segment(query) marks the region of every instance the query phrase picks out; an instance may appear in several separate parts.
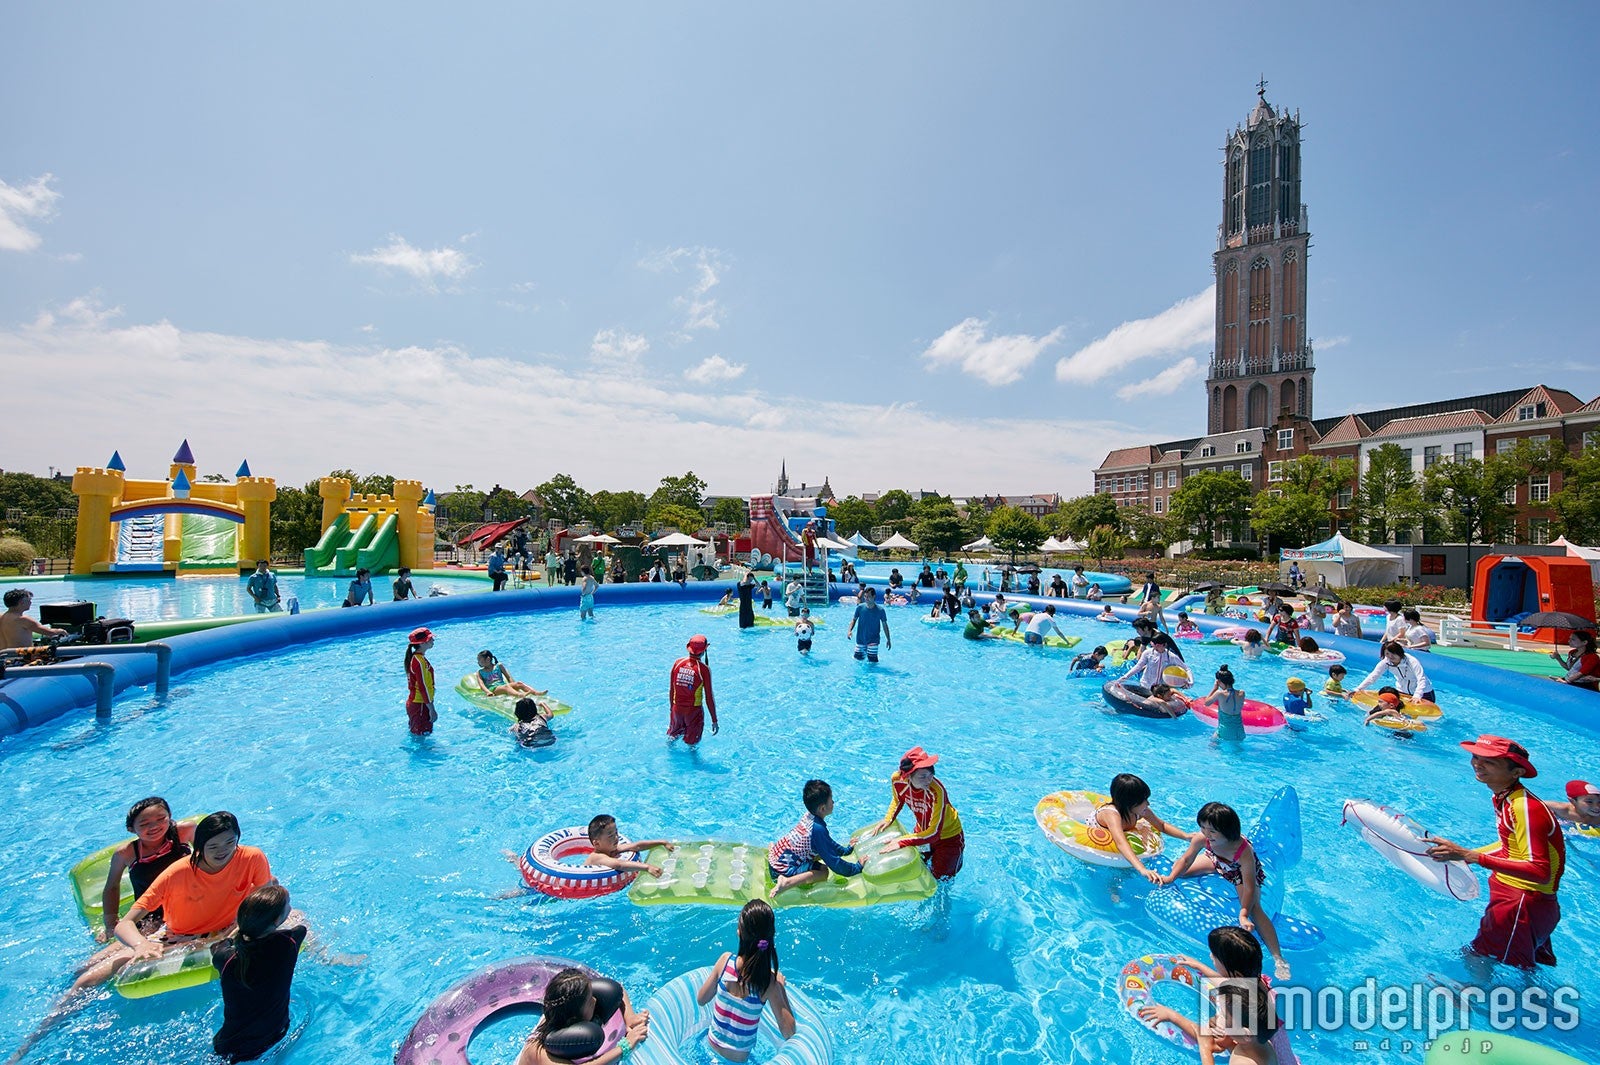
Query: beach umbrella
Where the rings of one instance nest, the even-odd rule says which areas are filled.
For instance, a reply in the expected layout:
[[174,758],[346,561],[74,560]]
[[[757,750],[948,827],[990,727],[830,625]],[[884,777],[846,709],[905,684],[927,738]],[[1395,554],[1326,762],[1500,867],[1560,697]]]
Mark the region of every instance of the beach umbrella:
[[1226,586],[1223,582],[1212,580],[1195,585],[1192,589],[1193,592],[1205,592],[1215,590],[1223,590]]
[[649,547],[675,547],[706,546],[708,542],[680,532],[666,535],[649,542]]
[[1559,643],[1563,637],[1559,634],[1563,631],[1574,631],[1595,632],[1597,622],[1572,613],[1560,611],[1540,611],[1528,615],[1515,623],[1520,627],[1537,630],[1543,628],[1552,629],[1553,642]]
[[601,533],[594,533],[581,537],[574,539],[574,543],[609,544],[618,544],[622,542],[618,539],[607,534]]
[[1280,582],[1271,582],[1258,585],[1258,589],[1263,592],[1267,592],[1279,595],[1291,595],[1295,593],[1295,589],[1288,585]]

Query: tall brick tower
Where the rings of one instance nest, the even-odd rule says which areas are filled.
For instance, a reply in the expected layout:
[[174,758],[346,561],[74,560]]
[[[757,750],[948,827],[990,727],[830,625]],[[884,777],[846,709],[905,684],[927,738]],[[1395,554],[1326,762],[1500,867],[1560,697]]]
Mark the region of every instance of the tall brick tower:
[[1223,216],[1214,263],[1217,297],[1215,343],[1206,384],[1209,434],[1273,425],[1283,411],[1311,417],[1314,358],[1305,323],[1307,258],[1309,242],[1307,212],[1301,200],[1301,124],[1297,112],[1277,111],[1265,100],[1265,80],[1258,84],[1258,102],[1244,126],[1235,128],[1225,142]]

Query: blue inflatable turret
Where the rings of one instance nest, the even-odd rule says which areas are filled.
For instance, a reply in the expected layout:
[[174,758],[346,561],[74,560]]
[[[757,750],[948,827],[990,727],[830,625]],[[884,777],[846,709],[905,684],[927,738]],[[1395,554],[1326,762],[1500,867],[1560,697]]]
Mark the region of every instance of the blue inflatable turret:
[[182,465],[194,465],[195,461],[188,441],[185,439],[172,459],[172,463]]
[[106,469],[121,472],[125,472],[125,465],[120,456],[120,452],[115,450],[113,454],[106,465]]
[[172,482],[172,489],[173,497],[179,499],[189,499],[191,488],[191,483],[184,472],[180,470]]
[[249,465],[247,460],[243,460],[236,472],[236,478],[244,478],[252,476]]

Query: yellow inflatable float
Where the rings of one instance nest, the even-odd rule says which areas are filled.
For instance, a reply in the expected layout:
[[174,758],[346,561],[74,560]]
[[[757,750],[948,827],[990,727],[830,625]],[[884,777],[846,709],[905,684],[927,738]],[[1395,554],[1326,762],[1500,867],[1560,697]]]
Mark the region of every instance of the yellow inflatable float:
[[[1127,862],[1115,846],[1112,833],[1095,821],[1095,810],[1111,802],[1109,796],[1088,791],[1064,790],[1045,795],[1036,805],[1034,817],[1047,838],[1076,858],[1089,863],[1108,867],[1127,866]],[[1162,834],[1141,820],[1134,831],[1125,834],[1130,848],[1141,859],[1159,854],[1163,845]]]

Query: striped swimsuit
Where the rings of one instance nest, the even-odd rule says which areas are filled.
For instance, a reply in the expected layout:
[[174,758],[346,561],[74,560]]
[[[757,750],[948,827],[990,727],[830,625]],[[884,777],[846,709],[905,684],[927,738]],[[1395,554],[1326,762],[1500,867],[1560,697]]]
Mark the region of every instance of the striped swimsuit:
[[731,955],[724,967],[712,1005],[712,1022],[708,1032],[709,1041],[720,1050],[748,1055],[755,1048],[759,1023],[763,1008],[762,997],[752,992],[741,999],[728,990],[729,983],[738,981],[736,955]]

